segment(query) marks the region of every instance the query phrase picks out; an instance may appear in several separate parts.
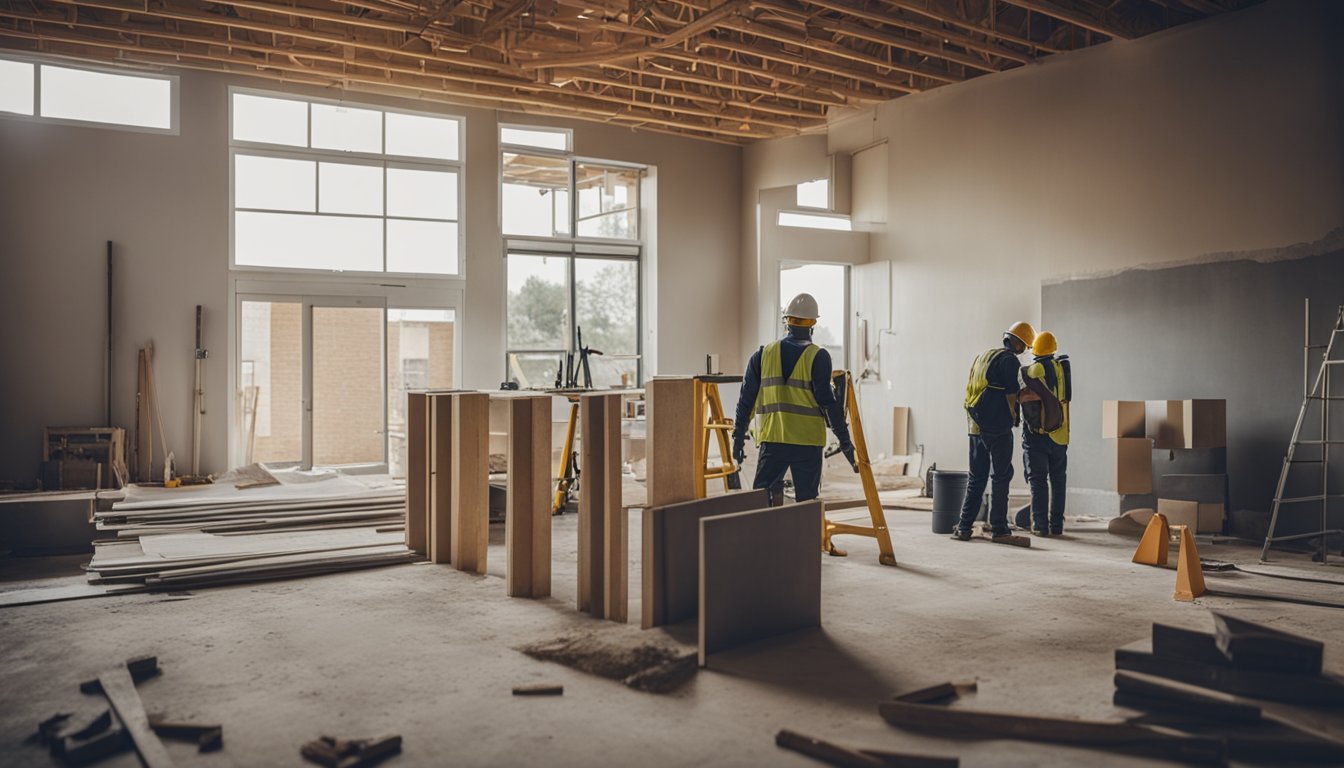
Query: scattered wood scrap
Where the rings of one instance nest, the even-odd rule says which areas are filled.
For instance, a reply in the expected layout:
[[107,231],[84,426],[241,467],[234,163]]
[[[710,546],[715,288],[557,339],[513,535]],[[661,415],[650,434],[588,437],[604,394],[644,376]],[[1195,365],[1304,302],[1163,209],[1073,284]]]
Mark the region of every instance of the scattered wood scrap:
[[[138,683],[160,674],[161,670],[158,665],[156,656],[143,656],[126,660],[125,665],[134,682]],[[92,678],[79,683],[79,688],[82,693],[91,694],[102,693],[101,681],[97,678]]]
[[149,726],[148,719],[128,668],[124,664],[100,673],[98,680],[113,712],[128,732],[140,757],[146,768],[168,768],[174,764],[157,736]]
[[401,752],[403,738],[399,735],[388,735],[372,739],[346,740],[323,736],[302,746],[301,755],[307,760],[329,768],[363,768],[377,764],[390,757]]
[[1242,667],[1311,675],[1322,674],[1324,644],[1319,641],[1241,619],[1219,612],[1213,612],[1215,627],[1214,635],[1216,647],[1231,664]]
[[950,701],[968,693],[974,693],[977,689],[977,680],[959,682],[946,682],[896,695],[895,700],[910,703],[933,703]]
[[803,754],[826,763],[844,768],[958,768],[960,758],[917,755],[870,749],[855,750],[817,738],[807,736],[783,728],[778,732],[775,739],[777,746]]
[[1108,751],[1195,764],[1223,764],[1227,758],[1224,740],[1215,737],[1175,734],[1128,723],[1027,716],[1005,713],[967,710],[934,705],[892,701],[879,704],[879,714],[889,723],[897,727],[920,732],[937,731],[955,734],[960,737],[1011,738],[1098,748]]
[[561,685],[539,683],[514,686],[511,693],[515,696],[562,696],[565,688]]
[[149,719],[150,726],[158,736],[195,742],[200,753],[216,751],[222,748],[223,744],[222,726],[217,724],[201,724],[171,721],[161,714],[150,714]]

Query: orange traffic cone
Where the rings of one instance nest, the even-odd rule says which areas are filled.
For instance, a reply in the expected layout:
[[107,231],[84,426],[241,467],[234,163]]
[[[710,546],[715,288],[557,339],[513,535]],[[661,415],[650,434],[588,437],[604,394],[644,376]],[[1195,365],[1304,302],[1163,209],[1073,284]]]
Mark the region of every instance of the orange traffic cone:
[[1148,524],[1132,559],[1133,563],[1157,566],[1164,566],[1168,564],[1169,548],[1169,528],[1167,519],[1161,514],[1154,514]]
[[1206,592],[1200,561],[1193,535],[1187,526],[1176,526],[1180,537],[1177,577],[1174,599],[1181,601],[1192,601]]

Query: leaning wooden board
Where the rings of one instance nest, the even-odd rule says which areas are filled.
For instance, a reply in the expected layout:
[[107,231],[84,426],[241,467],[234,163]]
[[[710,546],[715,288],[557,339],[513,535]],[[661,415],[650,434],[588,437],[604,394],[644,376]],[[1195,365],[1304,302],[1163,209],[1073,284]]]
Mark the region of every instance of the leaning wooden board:
[[704,518],[700,521],[699,636],[699,664],[705,667],[709,654],[777,635],[821,625],[821,551],[822,501],[813,501]]
[[700,521],[707,517],[769,507],[769,496],[766,490],[736,492],[658,507],[644,509],[641,535],[643,548],[641,623],[644,629],[697,618],[699,602],[699,555]]
[[169,768],[173,763],[160,740],[150,727],[149,721],[129,670],[124,664],[100,674],[98,680],[113,710],[133,739],[136,749],[147,768]]

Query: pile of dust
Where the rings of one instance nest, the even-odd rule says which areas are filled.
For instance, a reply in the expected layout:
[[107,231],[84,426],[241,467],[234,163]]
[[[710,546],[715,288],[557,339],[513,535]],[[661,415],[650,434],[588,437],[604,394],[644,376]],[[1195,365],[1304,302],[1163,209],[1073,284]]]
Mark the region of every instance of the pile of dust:
[[622,682],[629,687],[652,693],[668,693],[676,690],[692,678],[699,667],[696,652],[688,653],[674,647],[645,641],[632,645],[599,638],[592,634],[579,634],[530,644],[517,648],[520,652],[539,660],[555,662],[581,671]]

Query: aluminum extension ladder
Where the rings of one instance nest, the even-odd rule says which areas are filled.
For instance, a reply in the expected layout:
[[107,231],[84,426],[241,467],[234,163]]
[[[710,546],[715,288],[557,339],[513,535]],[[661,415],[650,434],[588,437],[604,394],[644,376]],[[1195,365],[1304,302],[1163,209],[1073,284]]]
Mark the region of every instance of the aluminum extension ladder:
[[[1259,561],[1267,562],[1270,548],[1274,543],[1317,538],[1319,542],[1317,558],[1323,565],[1328,563],[1327,537],[1344,533],[1343,529],[1329,529],[1328,516],[1331,499],[1344,499],[1344,493],[1330,493],[1329,480],[1330,446],[1344,444],[1344,440],[1332,440],[1330,430],[1330,402],[1344,400],[1344,396],[1331,395],[1330,373],[1335,365],[1344,365],[1344,358],[1332,359],[1340,333],[1344,333],[1344,305],[1340,306],[1327,344],[1312,345],[1310,337],[1310,299],[1304,303],[1303,392],[1303,400],[1277,484],[1269,527]],[[1308,504],[1315,502],[1320,504],[1320,528],[1310,533],[1276,536],[1277,524],[1282,506],[1288,504]],[[1284,497],[1285,490],[1291,469],[1296,465],[1319,465],[1320,493],[1301,496]],[[1316,440],[1303,440],[1302,431],[1312,401],[1320,403],[1320,438]],[[1308,386],[1311,350],[1323,349],[1320,366],[1313,382]],[[1319,459],[1296,459],[1296,448],[1303,445],[1319,447]]]

